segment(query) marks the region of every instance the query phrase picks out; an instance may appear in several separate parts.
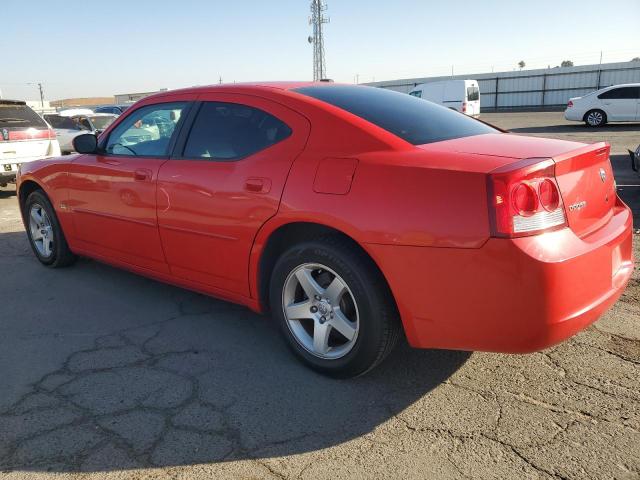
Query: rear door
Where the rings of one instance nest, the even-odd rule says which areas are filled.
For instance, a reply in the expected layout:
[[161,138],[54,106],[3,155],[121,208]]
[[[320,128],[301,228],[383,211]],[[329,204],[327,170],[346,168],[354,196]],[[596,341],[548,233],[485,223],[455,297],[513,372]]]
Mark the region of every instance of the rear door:
[[303,151],[309,132],[309,123],[304,117],[282,105],[262,98],[247,95],[213,93],[202,95],[189,132],[178,141],[173,157],[161,167],[158,180],[158,219],[163,248],[173,275],[223,290],[249,296],[248,273],[249,255],[257,230],[278,211],[281,196],[289,170],[294,160]]
[[[99,256],[166,273],[168,269],[162,249],[157,223],[156,206],[156,191],[159,168],[167,159],[190,104],[188,95],[173,95],[162,102],[144,105],[133,111],[114,127],[102,141],[100,153],[79,155],[69,167],[69,206],[72,210],[75,229],[74,243],[83,250]],[[166,120],[159,129],[159,117]]]
[[467,110],[465,113],[476,116],[480,114],[480,93],[479,88],[476,82],[467,82],[465,85],[467,106]]
[[640,87],[619,87],[607,91],[597,96],[601,102],[606,113],[609,121],[633,121],[637,119],[638,99],[640,95]]

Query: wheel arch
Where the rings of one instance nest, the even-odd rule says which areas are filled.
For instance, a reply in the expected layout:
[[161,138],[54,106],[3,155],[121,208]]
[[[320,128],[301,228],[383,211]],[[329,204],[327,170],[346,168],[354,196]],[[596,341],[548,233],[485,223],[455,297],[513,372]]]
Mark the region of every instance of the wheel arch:
[[32,179],[28,179],[20,182],[17,193],[18,200],[23,219],[25,214],[23,208],[27,198],[32,193],[37,190],[41,190],[46,197],[51,201],[51,199],[47,193],[44,187],[39,183]]
[[335,227],[326,224],[301,220],[291,220],[273,225],[265,231],[264,227],[259,234],[252,251],[250,262],[250,286],[252,295],[257,300],[259,311],[269,311],[269,286],[271,274],[279,256],[288,248],[294,244],[328,235],[334,235],[342,238],[365,255],[372,263],[384,279],[397,307],[397,303],[387,279],[371,252],[367,250],[363,244],[355,239],[353,235]]

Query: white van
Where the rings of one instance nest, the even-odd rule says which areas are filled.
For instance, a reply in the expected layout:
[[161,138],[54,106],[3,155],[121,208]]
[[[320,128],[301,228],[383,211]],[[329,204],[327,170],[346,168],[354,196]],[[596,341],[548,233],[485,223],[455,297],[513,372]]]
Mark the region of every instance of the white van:
[[416,97],[431,101],[458,111],[465,114],[476,117],[480,115],[480,92],[477,80],[445,80],[421,84],[415,87],[409,94]]

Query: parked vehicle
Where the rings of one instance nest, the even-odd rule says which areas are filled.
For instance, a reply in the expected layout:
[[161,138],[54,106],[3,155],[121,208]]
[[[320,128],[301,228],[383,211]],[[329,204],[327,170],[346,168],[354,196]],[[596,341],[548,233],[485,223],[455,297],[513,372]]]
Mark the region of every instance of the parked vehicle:
[[[631,210],[617,197],[608,146],[508,134],[464,115],[405,94],[370,87],[324,83],[277,83],[199,87],[153,95],[138,102],[100,136],[80,135],[73,140],[78,156],[28,164],[19,177],[19,201],[30,243],[38,260],[51,268],[69,265],[81,254],[158,279],[249,306],[257,312],[271,311],[292,351],[309,366],[330,376],[345,377],[363,374],[387,356],[402,330],[413,347],[524,353],[542,349],[566,339],[594,322],[620,296],[633,272]],[[122,141],[135,125],[156,124],[159,117],[173,124],[158,130],[158,138]]]
[[409,94],[444,106],[465,114],[476,117],[480,115],[480,93],[479,86],[476,80],[447,80],[421,84],[415,87]]
[[22,101],[0,99],[0,186],[5,186],[9,183],[15,181],[19,166],[25,162],[60,155],[60,148],[55,133],[40,116]]
[[631,162],[632,170],[640,173],[640,145],[636,148],[635,152],[630,150],[629,151]]
[[570,98],[565,113],[565,119],[572,121],[583,121],[589,127],[599,127],[611,122],[640,121],[640,83],[606,87],[581,97]]
[[125,112],[130,105],[126,104],[121,104],[119,105],[102,105],[95,108],[94,111],[96,113],[107,113],[116,115],[120,115]]
[[69,115],[71,116],[56,114],[45,114],[44,118],[54,129],[60,145],[61,152],[64,154],[73,152],[72,139],[83,133],[93,133],[98,135],[108,127],[118,116],[111,114],[96,114],[92,112],[88,115],[82,114]]

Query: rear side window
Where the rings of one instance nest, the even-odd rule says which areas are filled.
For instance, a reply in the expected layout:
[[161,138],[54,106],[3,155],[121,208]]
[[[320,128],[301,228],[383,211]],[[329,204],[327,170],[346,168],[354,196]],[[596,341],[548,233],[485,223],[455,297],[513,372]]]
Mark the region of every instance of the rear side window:
[[50,125],[54,128],[61,129],[66,129],[77,130],[78,126],[76,122],[75,123],[71,117],[62,116],[58,115],[45,115],[45,118]]
[[261,110],[246,105],[218,102],[204,102],[201,107],[195,119],[186,143],[183,156],[187,158],[208,158],[222,160],[234,160],[246,157],[277,143],[291,135],[291,129],[284,123],[275,117]]
[[44,129],[48,128],[44,120],[28,106],[23,104],[2,103],[0,100],[0,128],[16,127],[21,128],[29,128]]
[[498,133],[499,131],[481,122],[442,106],[401,93],[379,88],[343,85],[316,85],[298,88],[294,91],[320,100],[345,110],[368,121],[414,145],[425,144],[457,138],[490,133]]
[[422,92],[421,90],[417,90],[415,91],[409,92],[409,95],[419,98],[421,98],[422,94]]
[[640,87],[622,87],[606,91],[598,96],[599,99],[636,99],[640,98]]
[[467,87],[467,100],[470,101],[475,101],[479,100],[480,96],[479,88],[474,86],[470,86],[472,87]]

